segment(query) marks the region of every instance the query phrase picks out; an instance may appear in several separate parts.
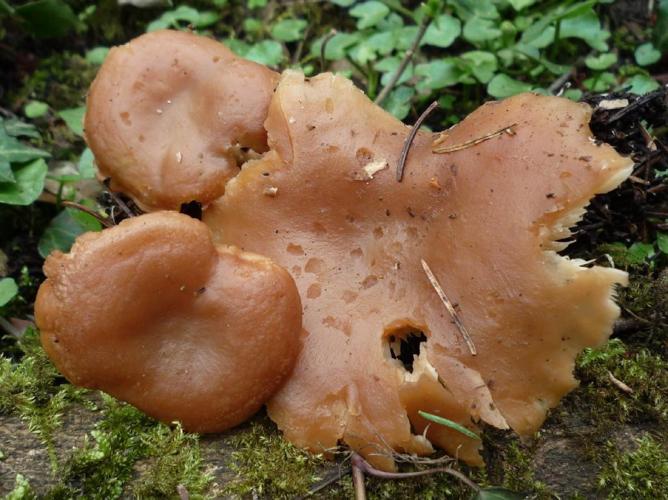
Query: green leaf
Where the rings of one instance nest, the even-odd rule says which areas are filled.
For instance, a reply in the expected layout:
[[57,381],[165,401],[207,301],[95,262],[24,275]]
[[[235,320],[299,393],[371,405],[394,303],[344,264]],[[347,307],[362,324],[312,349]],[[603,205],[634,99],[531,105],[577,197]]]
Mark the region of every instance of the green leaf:
[[78,169],[81,179],[94,179],[96,175],[96,169],[94,163],[94,156],[92,152],[89,148],[86,148],[81,155],[78,164]]
[[27,118],[36,118],[40,117],[44,115],[48,112],[49,107],[46,103],[39,101],[30,101],[24,106],[23,111]]
[[67,3],[61,0],[39,0],[16,7],[15,14],[21,18],[25,24],[28,31],[34,35],[41,38],[58,37],[64,36],[73,29],[80,25],[79,20]]
[[609,72],[604,72],[584,80],[583,85],[585,88],[593,92],[603,92],[608,90],[615,85],[616,85],[617,81],[616,77],[613,73]]
[[487,19],[499,19],[499,13],[494,3],[494,0],[449,0],[448,4],[453,6],[459,19],[467,20],[475,16]]
[[447,87],[459,83],[462,73],[461,69],[457,65],[453,58],[436,60],[430,62],[417,65],[415,70],[415,74],[423,78],[417,85],[418,91],[432,90]]
[[[358,42],[360,38],[360,34],[340,33],[336,33],[328,42],[325,49],[325,59],[330,60],[339,60],[345,58],[346,52],[348,48]],[[322,42],[322,38],[312,45],[311,52],[315,57],[320,57],[320,49]]]
[[642,243],[637,242],[633,244],[628,248],[627,253],[627,258],[629,262],[635,264],[639,264],[644,263],[647,259],[655,254],[654,246],[650,244]]
[[657,245],[660,251],[666,254],[668,254],[668,233],[663,233],[659,232],[658,234],[657,232]]
[[419,415],[426,419],[430,421],[450,428],[459,432],[468,437],[473,439],[480,440],[479,436],[470,430],[463,426],[446,418],[431,414],[420,410],[418,411]]
[[9,162],[7,161],[0,160],[0,183],[15,183],[15,177],[12,170]]
[[59,117],[63,120],[72,132],[79,136],[83,137],[83,120],[86,110],[85,106],[81,106],[83,107],[71,108],[62,110],[57,113]]
[[411,100],[415,94],[414,89],[406,86],[399,86],[392,91],[383,102],[383,108],[397,118],[397,119],[402,120],[407,116],[410,111],[411,105]]
[[69,251],[77,236],[86,232],[101,230],[101,224],[92,216],[84,212],[75,209],[67,208],[58,214],[49,224],[42,235],[38,244],[38,250],[40,255],[45,259],[53,250],[59,250],[65,252]]
[[474,17],[469,19],[464,26],[463,35],[465,39],[475,44],[495,39],[501,36],[502,33],[496,21],[491,20],[478,17]]
[[503,98],[512,96],[524,92],[530,91],[532,87],[530,84],[516,80],[505,74],[501,73],[494,76],[487,86],[487,93],[496,98]]
[[656,8],[657,18],[653,31],[653,40],[656,47],[663,52],[668,52],[668,0],[659,0]]
[[267,0],[248,0],[247,5],[249,9],[260,8],[266,7],[267,3]]
[[600,20],[596,13],[589,8],[586,12],[578,16],[566,18],[561,21],[560,28],[560,38],[576,38],[584,40],[594,49],[604,52],[608,50],[608,46],[606,40],[610,37],[610,33],[606,30],[602,29]]
[[534,4],[538,0],[508,0],[508,1],[514,9],[514,10],[519,12],[520,11]]
[[[397,57],[389,57],[383,59],[374,65],[374,69],[383,73],[381,80],[381,85],[388,85],[402,61]],[[411,79],[414,75],[414,67],[412,63],[409,63],[395,85],[400,85]]]
[[284,55],[282,46],[280,43],[273,40],[265,40],[251,46],[251,47],[245,55],[246,58],[252,61],[269,66],[278,66],[283,60]]
[[390,9],[386,5],[379,1],[374,0],[370,0],[357,5],[351,9],[350,8],[349,14],[354,17],[358,18],[357,23],[357,29],[363,29],[374,26],[377,24],[390,13]]
[[610,52],[604,53],[597,56],[590,56],[585,59],[586,66],[593,70],[599,71],[604,70],[610,67],[616,63],[618,59],[617,54]]
[[650,77],[645,75],[640,74],[634,76],[628,80],[625,81],[623,85],[625,87],[630,85],[629,92],[640,95],[646,94],[659,88],[661,86],[657,81]]
[[85,55],[85,58],[88,63],[95,65],[101,65],[104,61],[110,50],[108,47],[95,47],[95,48],[88,50]]
[[0,162],[11,163],[20,163],[36,159],[37,158],[45,158],[51,156],[47,152],[22,143],[15,138],[8,135],[5,130],[0,128]]
[[482,83],[487,83],[491,80],[498,68],[497,58],[493,53],[482,51],[470,51],[461,55],[461,59],[465,61],[472,74]]
[[656,49],[652,43],[648,42],[641,45],[636,49],[634,54],[637,64],[641,66],[648,66],[654,64],[660,60],[662,55],[660,51]]
[[307,21],[300,19],[285,19],[273,25],[271,32],[272,37],[280,41],[289,42],[300,40],[303,36],[304,30],[307,25]]
[[34,200],[38,198],[42,191],[44,186],[44,182],[47,172],[47,166],[45,161],[41,158],[14,168],[15,183],[0,183],[0,203],[5,203],[15,205],[30,205]]
[[0,116],[0,134],[2,134],[1,130],[3,125],[7,135],[14,137],[20,137],[39,138],[40,135],[35,126],[16,119],[3,120]]
[[461,33],[461,21],[458,19],[446,14],[444,14],[436,18],[427,29],[421,44],[430,45],[443,48],[449,47]]
[[18,287],[14,279],[9,277],[0,279],[0,307],[5,305],[18,294]]
[[204,28],[216,23],[220,17],[218,14],[212,11],[203,11],[201,12],[194,8],[186,5],[182,5],[174,9],[163,13],[160,17],[149,24],[146,29],[147,33],[161,29],[172,28],[182,28],[190,24],[197,28]]
[[496,487],[481,488],[471,500],[521,500],[525,498],[525,496],[504,488]]

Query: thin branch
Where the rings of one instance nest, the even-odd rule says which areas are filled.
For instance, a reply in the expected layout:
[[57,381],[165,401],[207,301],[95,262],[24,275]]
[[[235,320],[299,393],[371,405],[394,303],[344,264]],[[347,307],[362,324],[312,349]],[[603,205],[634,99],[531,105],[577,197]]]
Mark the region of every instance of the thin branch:
[[441,134],[432,144],[432,152],[440,154],[445,153],[450,153],[469,148],[496,137],[506,134],[512,136],[513,136],[517,133],[512,129],[517,126],[517,122],[508,126],[499,129],[486,135],[466,141],[462,143],[451,146],[440,146],[448,137],[445,133]]
[[470,352],[473,356],[477,355],[477,351],[468,331],[444,291],[434,274],[424,259],[421,259],[421,263],[424,271],[432,286],[450,314],[463,338],[468,347]]
[[322,490],[331,485],[339,481],[344,477],[351,473],[351,469],[350,465],[345,467],[338,467],[334,474],[330,475],[330,477],[326,478],[319,482],[310,489],[307,494],[303,496],[300,500],[307,498]]
[[411,147],[417,133],[422,124],[432,111],[438,106],[438,102],[434,101],[430,105],[419,117],[410,131],[405,141],[397,164],[396,177],[398,182],[402,182],[406,161]]
[[364,464],[368,465],[360,456],[355,454],[352,458],[352,468],[353,482],[356,500],[366,500],[366,495],[364,475],[365,470],[360,466],[355,459],[358,457],[361,459]]
[[320,60],[321,72],[325,72],[325,55],[326,47],[329,42],[337,33],[337,29],[331,29],[329,33],[324,37],[321,44],[320,53]]
[[622,391],[628,394],[632,394],[634,392],[633,389],[623,382],[615,377],[610,370],[609,372],[608,370],[608,375],[609,379],[613,384],[614,385]]
[[366,474],[383,479],[406,479],[439,473],[446,473],[456,478],[468,486],[476,492],[480,490],[480,487],[459,471],[449,467],[442,467],[412,472],[394,473],[382,471],[377,469],[372,466],[358,454],[354,454],[351,460],[353,465],[353,472],[357,469]]
[[71,201],[65,200],[60,203],[64,206],[75,209],[84,212],[93,217],[101,223],[104,227],[108,228],[113,225],[109,219],[104,217],[100,214],[94,210],[81,204]]
[[390,92],[400,79],[414,55],[418,49],[419,45],[423,38],[430,23],[430,20],[428,16],[424,16],[421,22],[419,29],[411,46],[406,52],[400,64],[388,83],[380,92],[374,101],[375,104],[381,105]]

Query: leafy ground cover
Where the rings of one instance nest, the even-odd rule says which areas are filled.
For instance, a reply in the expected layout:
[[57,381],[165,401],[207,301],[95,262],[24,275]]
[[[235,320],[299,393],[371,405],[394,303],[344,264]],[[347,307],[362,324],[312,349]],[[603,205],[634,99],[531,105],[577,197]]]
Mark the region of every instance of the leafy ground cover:
[[[281,440],[275,427],[263,416],[229,435],[201,438],[149,420],[135,410],[108,397],[72,387],[63,380],[45,357],[30,321],[44,257],[54,249],[67,250],[79,233],[102,229],[94,215],[66,206],[74,202],[102,215],[122,217],[115,203],[96,179],[92,155],[83,143],[81,126],[86,90],[109,48],[142,33],[160,28],[189,29],[218,38],[240,55],[277,69],[300,68],[308,75],[328,70],[345,74],[396,117],[412,123],[433,100],[440,105],[427,119],[427,126],[442,130],[485,101],[529,90],[599,104],[602,92],[629,102],[622,110],[598,109],[591,122],[595,134],[635,160],[634,176],[615,192],[594,200],[566,254],[626,269],[631,273],[631,285],[619,293],[624,314],[607,346],[584,352],[575,371],[582,384],[554,410],[544,429],[529,443],[492,431],[485,434],[487,467],[483,470],[460,469],[482,486],[500,486],[534,497],[660,498],[668,495],[668,201],[668,107],[663,85],[668,83],[668,1],[428,0],[424,3],[394,0],[334,0],[326,2],[251,0],[224,0],[160,3],[145,8],[106,0],[100,2],[49,0],[0,3],[0,355],[0,493],[12,498],[55,498],[174,497],[186,491],[192,498],[227,495],[293,498],[320,487],[316,496],[349,497],[354,493],[349,475],[323,486],[346,471],[347,461],[333,468],[320,457],[311,457]],[[469,497],[472,491],[448,475],[401,481],[367,480],[368,495],[374,498]],[[14,445],[8,434],[24,431],[35,438],[31,451]],[[36,475],[22,458],[43,451],[45,470]],[[63,434],[79,435],[73,446],[62,446]],[[405,470],[424,467],[407,463]],[[71,414],[83,416],[73,424]]]

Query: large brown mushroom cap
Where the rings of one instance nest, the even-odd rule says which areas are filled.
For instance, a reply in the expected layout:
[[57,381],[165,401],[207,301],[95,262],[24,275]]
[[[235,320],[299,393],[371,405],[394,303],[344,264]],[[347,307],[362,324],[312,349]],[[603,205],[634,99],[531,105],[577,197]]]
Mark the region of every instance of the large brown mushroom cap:
[[265,258],[230,247],[214,247],[207,227],[199,221],[177,213],[157,212],[123,221],[120,225],[99,233],[89,233],[78,238],[69,254],[55,253],[48,257],[44,267],[47,278],[39,290],[35,310],[43,346],[60,371],[74,384],[103,390],[136,406],[151,416],[166,422],[181,421],[186,429],[201,432],[221,431],[241,422],[257,411],[282,383],[293,367],[300,346],[301,304],[294,282],[286,271]]
[[[204,215],[216,241],[267,255],[293,273],[304,302],[304,329],[309,332],[292,377],[269,404],[270,415],[293,443],[319,451],[332,447],[341,439],[385,469],[394,466],[389,451],[430,452],[430,441],[470,462],[479,462],[478,443],[450,429],[431,424],[425,439],[418,434],[427,426],[417,410],[438,414],[474,429],[479,420],[526,435],[535,431],[562,396],[576,385],[572,372],[575,357],[584,347],[599,344],[608,336],[619,309],[611,299],[613,284],[625,282],[625,273],[612,269],[585,266],[555,253],[593,195],[614,189],[630,172],[631,162],[592,140],[588,126],[590,107],[563,99],[526,94],[482,106],[436,142],[451,153],[433,154],[435,135],[419,132],[412,146],[402,184],[395,180],[395,167],[409,129],[374,104],[348,80],[327,73],[306,81],[300,73],[285,73],[270,105],[266,126],[271,150],[261,160],[249,162]],[[414,361],[412,374],[390,355],[389,336],[400,338],[413,329],[424,332],[427,338]],[[471,337],[475,356],[427,277],[421,261],[433,272]]]
[[111,178],[111,188],[129,193],[144,209],[178,209],[181,204],[195,200],[205,204],[220,196],[224,191],[225,182],[238,172],[238,156],[245,148],[260,152],[266,151],[266,133],[262,125],[277,78],[276,74],[265,67],[237,57],[223,45],[211,39],[184,32],[159,31],[143,35],[124,45],[111,50],[89,91],[85,121],[85,136],[95,156],[101,175]]

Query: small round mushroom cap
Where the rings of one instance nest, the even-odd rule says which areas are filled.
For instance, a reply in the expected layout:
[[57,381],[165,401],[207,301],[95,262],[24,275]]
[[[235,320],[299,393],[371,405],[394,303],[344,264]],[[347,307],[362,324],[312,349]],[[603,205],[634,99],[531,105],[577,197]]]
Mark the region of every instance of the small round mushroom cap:
[[295,284],[287,272],[266,258],[231,247],[214,247],[207,227],[199,221],[174,212],[157,212],[123,221],[120,225],[98,233],[88,233],[78,238],[68,255],[56,251],[47,258],[44,268],[47,278],[38,292],[35,313],[44,348],[62,374],[74,384],[102,390],[137,407],[149,415],[164,422],[180,421],[187,430],[198,432],[219,432],[240,423],[256,412],[279,387],[290,373],[300,348],[301,304]]
[[[203,219],[212,229],[216,241],[268,255],[291,272],[304,299],[304,328],[308,333],[292,376],[268,404],[269,413],[292,443],[321,452],[343,441],[383,469],[393,468],[392,452],[429,453],[436,444],[469,463],[480,463],[479,442],[449,428],[427,422],[418,411],[440,415],[476,431],[480,421],[530,436],[561,397],[577,384],[572,374],[575,356],[585,347],[599,344],[608,337],[619,311],[613,300],[613,285],[624,282],[627,274],[615,269],[588,266],[557,254],[592,196],[615,188],[631,171],[633,161],[620,157],[610,146],[593,142],[589,128],[590,107],[564,99],[526,94],[483,106],[443,135],[419,132],[411,146],[402,183],[396,182],[397,161],[410,129],[373,103],[347,79],[326,73],[306,80],[300,73],[285,72],[272,100],[266,122],[271,150],[260,160],[249,162],[227,186],[226,194],[207,208]],[[440,298],[433,283],[438,283],[449,303]]]
[[266,150],[266,133],[263,126],[268,104],[277,80],[277,74],[265,67],[237,57],[223,45],[213,40],[188,33],[164,30],[146,34],[110,51],[89,91],[84,127],[86,139],[95,156],[101,176],[111,178],[111,188],[129,194],[147,211],[159,209],[178,209],[182,203],[197,201],[206,204],[223,194],[226,181],[238,172],[239,157],[250,151],[261,152]]

